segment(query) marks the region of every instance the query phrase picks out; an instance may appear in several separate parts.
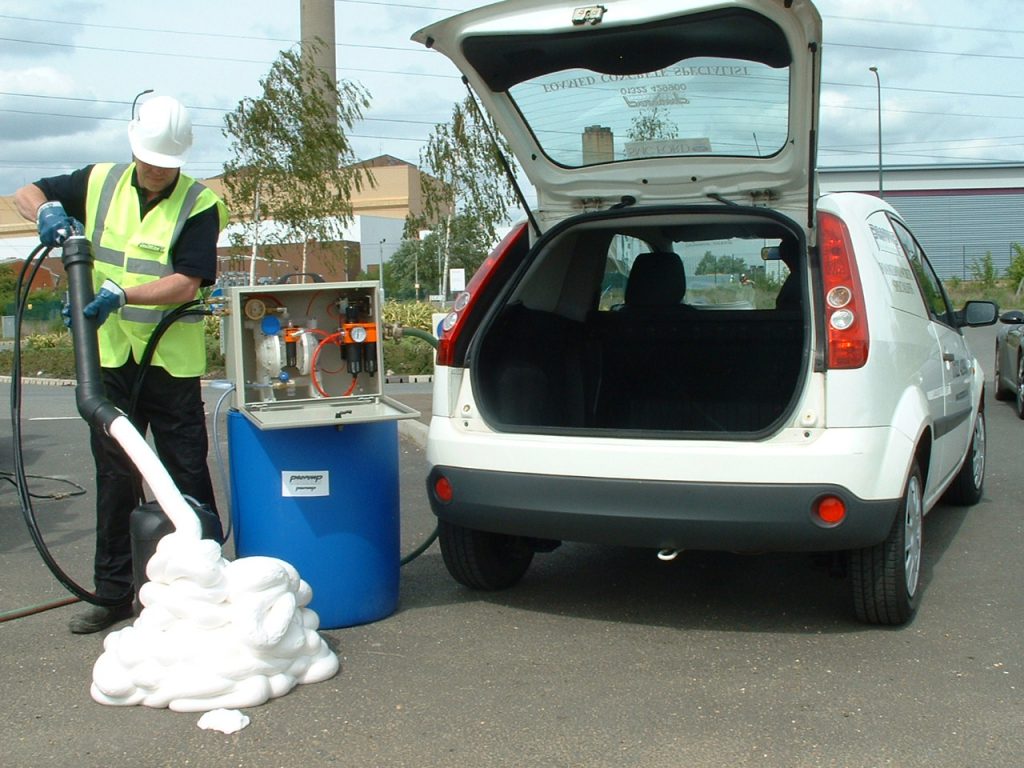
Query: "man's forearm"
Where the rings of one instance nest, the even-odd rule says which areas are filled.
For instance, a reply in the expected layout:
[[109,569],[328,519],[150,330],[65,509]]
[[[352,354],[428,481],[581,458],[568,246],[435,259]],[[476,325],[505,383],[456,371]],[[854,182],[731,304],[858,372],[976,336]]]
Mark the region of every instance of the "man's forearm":
[[48,200],[42,190],[34,184],[27,184],[17,190],[14,195],[14,200],[15,206],[21,216],[26,219],[35,222],[37,217],[38,208]]
[[128,304],[154,305],[159,304],[180,304],[194,299],[201,283],[200,278],[191,277],[178,273],[174,273],[152,282],[128,288],[123,288]]

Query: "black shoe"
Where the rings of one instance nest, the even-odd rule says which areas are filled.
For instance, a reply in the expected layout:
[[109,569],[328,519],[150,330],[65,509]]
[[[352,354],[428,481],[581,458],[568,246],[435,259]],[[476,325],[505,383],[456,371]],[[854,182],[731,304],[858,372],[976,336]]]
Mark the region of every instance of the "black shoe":
[[109,607],[92,605],[72,618],[69,623],[69,630],[75,634],[88,634],[98,632],[109,627],[118,622],[133,617],[133,611],[131,603]]

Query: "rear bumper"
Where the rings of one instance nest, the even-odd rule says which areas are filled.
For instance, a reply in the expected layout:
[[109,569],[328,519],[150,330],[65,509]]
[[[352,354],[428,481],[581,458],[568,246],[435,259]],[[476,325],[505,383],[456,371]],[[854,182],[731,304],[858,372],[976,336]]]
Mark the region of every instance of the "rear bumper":
[[[742,551],[833,551],[871,546],[885,540],[900,505],[900,499],[864,500],[833,484],[711,483],[559,476],[435,466],[427,477],[428,494],[433,511],[440,519],[469,528],[537,538],[659,548]],[[812,505],[824,495],[836,495],[847,504],[847,516],[838,526],[825,526],[813,516]],[[439,500],[432,489],[439,474],[450,480],[453,496],[449,503]]]

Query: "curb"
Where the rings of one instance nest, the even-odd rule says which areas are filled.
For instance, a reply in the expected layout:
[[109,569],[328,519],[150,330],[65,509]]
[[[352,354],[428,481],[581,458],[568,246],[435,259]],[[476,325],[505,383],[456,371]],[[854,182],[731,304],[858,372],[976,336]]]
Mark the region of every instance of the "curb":
[[414,443],[421,449],[425,449],[427,442],[427,437],[429,429],[426,425],[414,418],[407,418],[398,420],[398,432],[400,437],[405,437]]
[[[41,377],[31,377],[21,376],[22,383],[49,386],[76,386],[78,381],[70,379],[60,379]],[[11,383],[13,378],[9,375],[0,375],[0,383]]]

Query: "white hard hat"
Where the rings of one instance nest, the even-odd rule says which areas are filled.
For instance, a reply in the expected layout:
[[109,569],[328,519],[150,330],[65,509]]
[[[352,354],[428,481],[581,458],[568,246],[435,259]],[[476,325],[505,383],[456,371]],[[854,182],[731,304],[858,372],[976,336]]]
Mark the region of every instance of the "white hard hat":
[[192,126],[187,110],[178,100],[168,96],[156,96],[143,103],[139,108],[138,117],[130,122],[128,130],[129,140],[134,155],[140,160],[151,165],[166,168],[180,168],[185,164],[192,141]]

